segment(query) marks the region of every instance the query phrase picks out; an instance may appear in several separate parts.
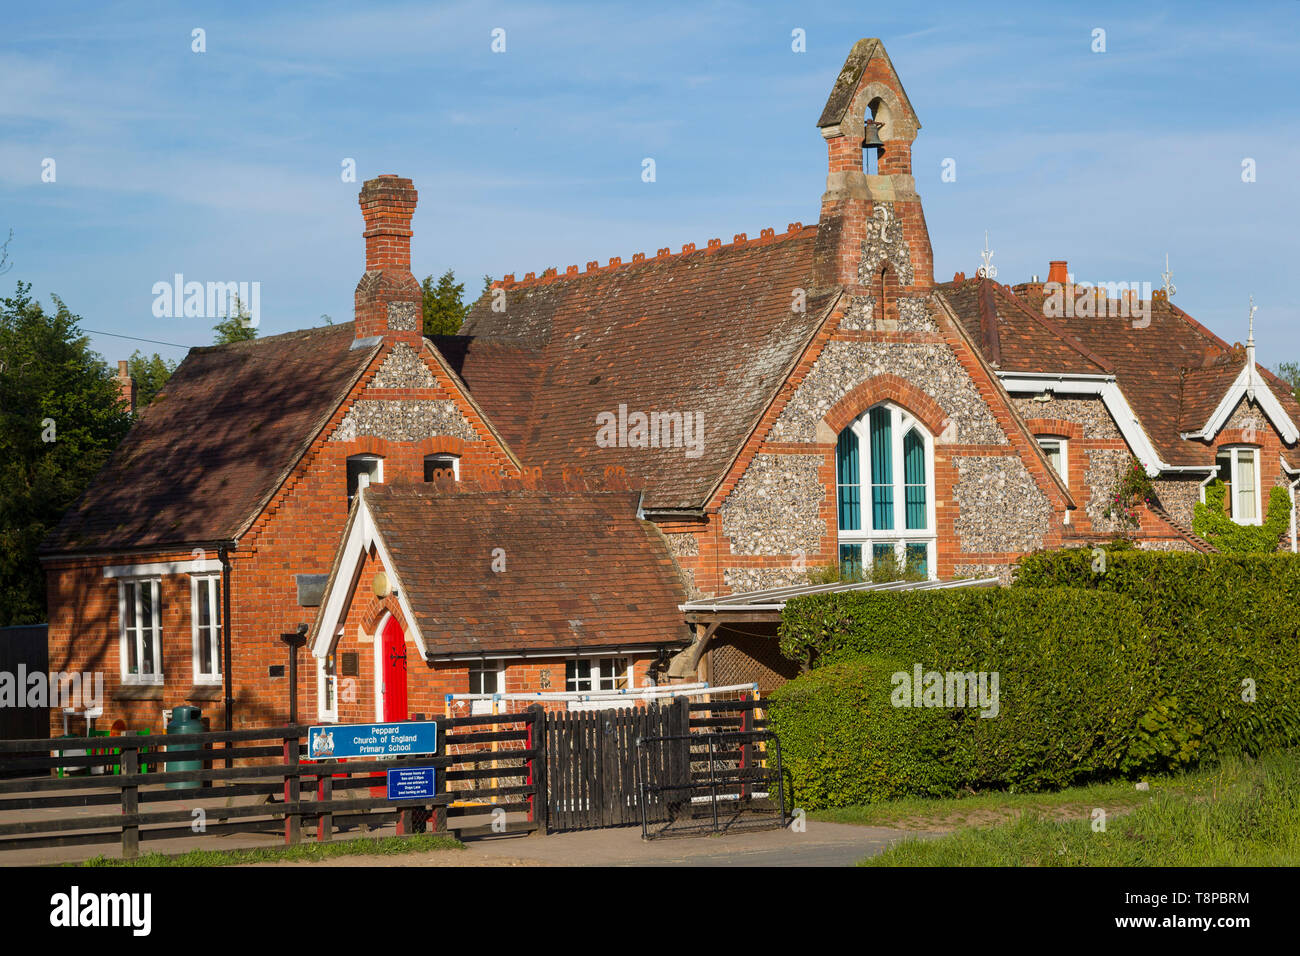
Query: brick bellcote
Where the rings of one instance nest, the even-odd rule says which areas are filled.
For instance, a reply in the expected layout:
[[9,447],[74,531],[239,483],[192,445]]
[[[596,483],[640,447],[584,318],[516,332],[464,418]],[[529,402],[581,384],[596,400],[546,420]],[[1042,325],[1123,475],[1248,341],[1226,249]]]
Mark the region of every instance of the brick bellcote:
[[393,175],[383,175],[365,182],[359,194],[359,200],[365,223],[365,272],[355,291],[356,340],[368,340],[378,336],[390,341],[404,341],[418,347],[422,337],[422,295],[420,285],[410,270],[411,222],[419,196],[411,180]]
[[[934,284],[932,248],[912,170],[911,148],[921,125],[880,39],[862,39],[855,44],[835,82],[818,125],[829,151],[826,190],[823,196],[814,268],[814,286],[820,290],[842,285],[853,295],[871,295],[880,288],[905,297],[928,295]],[[863,149],[866,121],[875,121],[883,149]]]

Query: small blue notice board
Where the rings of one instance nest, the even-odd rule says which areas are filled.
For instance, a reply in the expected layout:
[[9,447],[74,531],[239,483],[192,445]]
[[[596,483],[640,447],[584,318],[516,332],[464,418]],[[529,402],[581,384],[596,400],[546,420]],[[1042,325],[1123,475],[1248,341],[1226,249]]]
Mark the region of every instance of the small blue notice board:
[[431,767],[413,768],[392,769],[387,771],[387,800],[427,799],[435,796],[435,770]]

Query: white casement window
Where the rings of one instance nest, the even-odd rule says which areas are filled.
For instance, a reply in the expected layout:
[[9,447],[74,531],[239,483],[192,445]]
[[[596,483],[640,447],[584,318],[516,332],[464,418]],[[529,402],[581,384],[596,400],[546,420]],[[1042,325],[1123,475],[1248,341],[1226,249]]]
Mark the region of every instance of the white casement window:
[[[500,694],[504,689],[503,662],[491,661],[471,662],[468,669],[469,694]],[[493,701],[489,699],[471,701],[471,715],[493,713]]]
[[1068,441],[1065,437],[1043,435],[1036,438],[1037,442],[1048,460],[1057,473],[1063,483],[1068,487]]
[[604,657],[600,658],[577,658],[566,661],[566,690],[572,692],[627,690],[633,688],[633,677],[630,659],[626,657]]
[[839,558],[844,574],[861,573],[866,561],[870,567],[892,557],[898,566],[930,578],[935,578],[935,536],[933,438],[916,418],[896,405],[885,403],[873,407],[845,427],[837,441],[836,457]]
[[350,507],[359,488],[363,488],[372,483],[383,483],[383,457],[371,454],[349,456],[346,463],[347,471],[347,500]]
[[1259,451],[1257,447],[1241,446],[1220,448],[1216,456],[1219,478],[1226,486],[1225,502],[1231,518],[1239,524],[1257,525],[1262,523],[1262,509],[1259,473]]
[[162,684],[161,621],[160,578],[119,579],[119,613],[121,672],[123,683],[148,684]]
[[451,471],[455,480],[459,481],[459,456],[447,454],[436,454],[424,457],[424,481],[429,482],[433,481],[435,472],[440,471]]
[[317,659],[318,718],[323,722],[336,723],[338,719],[338,685],[336,656],[335,652],[331,652],[323,659]]
[[217,574],[191,577],[191,612],[194,680],[196,684],[221,684],[222,619],[221,579]]

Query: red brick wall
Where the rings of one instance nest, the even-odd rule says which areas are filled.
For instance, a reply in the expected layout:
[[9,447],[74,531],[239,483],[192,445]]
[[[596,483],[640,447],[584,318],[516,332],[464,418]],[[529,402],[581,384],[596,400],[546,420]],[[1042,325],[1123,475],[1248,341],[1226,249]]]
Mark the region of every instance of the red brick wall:
[[[362,394],[392,347],[383,349],[231,554],[235,727],[274,725],[288,720],[288,678],[268,678],[268,667],[287,663],[287,649],[278,636],[313,620],[317,609],[298,606],[295,574],[328,574],[346,522],[346,458],[354,453],[371,452],[384,456],[384,482],[423,481],[423,456],[441,451],[461,455],[462,476],[476,468],[500,469],[517,476],[518,470],[471,405],[439,365],[425,355],[437,381],[436,389],[371,389],[366,399],[449,399],[455,402],[476,433],[473,442],[443,436],[405,443],[367,437],[348,442],[328,441],[351,404]],[[86,560],[51,563],[47,568],[51,663],[64,669],[101,670],[105,673],[105,716],[96,726],[107,729],[120,717],[131,727],[160,729],[162,709],[189,702],[192,687],[190,574],[164,576],[162,638],[165,683],[158,701],[113,701],[120,679],[116,581],[102,577],[104,566],[191,559],[190,552],[99,556]],[[316,714],[316,664],[300,651],[299,715],[304,718]],[[219,701],[196,701],[215,729],[224,728],[223,704]],[[52,728],[61,732],[61,715],[53,715]]]

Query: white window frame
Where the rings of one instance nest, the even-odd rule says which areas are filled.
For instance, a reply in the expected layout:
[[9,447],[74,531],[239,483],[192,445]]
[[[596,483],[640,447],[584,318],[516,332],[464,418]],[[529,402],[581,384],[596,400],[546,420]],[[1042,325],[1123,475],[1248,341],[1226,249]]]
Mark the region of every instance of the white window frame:
[[[475,693],[472,677],[474,671],[479,670],[484,673],[494,674],[497,690],[492,693],[499,694],[504,692],[505,674],[504,660],[497,660],[469,661],[467,667],[467,679],[470,693]],[[493,714],[493,700],[471,700],[471,715]]]
[[444,461],[449,462],[453,475],[454,480],[459,481],[460,477],[460,457],[454,454],[442,453],[425,455],[423,462],[426,467],[430,461]]
[[[578,657],[570,658],[565,661],[565,691],[573,693],[595,693],[603,691],[607,692],[615,688],[605,688],[601,686],[603,681],[615,681],[620,675],[625,679],[626,685],[625,690],[630,691],[635,688],[635,672],[633,659],[626,655],[609,655],[598,657]],[[570,690],[568,675],[569,664],[587,663],[590,667],[589,677],[591,686],[586,689]],[[626,662],[621,669],[615,666],[619,660]]]
[[[118,589],[120,671],[122,684],[159,686],[164,683],[162,652],[161,609],[161,576],[119,578]],[[130,662],[129,643],[134,642],[137,662],[144,663],[144,629],[140,624],[140,590],[141,586],[149,586],[152,591],[151,595],[153,655],[156,670],[152,672],[131,674],[129,670]],[[134,618],[136,625],[133,629],[127,625],[127,592],[134,588]],[[133,636],[127,632],[135,631]]]
[[[372,462],[376,464],[376,473],[374,477],[364,473],[358,475],[357,493],[372,483],[383,484],[384,457],[373,453],[364,453],[348,456],[345,466],[345,482],[347,477],[347,471],[354,462]],[[348,495],[347,500],[349,507],[353,500],[354,495]],[[345,494],[347,489],[345,484]]]
[[1044,457],[1048,457],[1047,446],[1053,444],[1058,446],[1061,467],[1057,473],[1067,490],[1069,486],[1069,455],[1068,451],[1069,441],[1065,436],[1043,434],[1035,436],[1037,443],[1044,453]]
[[[1260,450],[1259,446],[1235,445],[1224,445],[1216,448],[1216,478],[1218,474],[1218,456],[1225,452],[1230,452],[1230,463],[1231,485],[1228,497],[1229,515],[1234,522],[1241,525],[1262,525],[1264,518],[1262,511],[1262,484],[1260,468]],[[1239,466],[1243,453],[1249,453],[1253,460],[1254,472],[1254,518],[1244,520],[1239,516],[1238,499],[1240,485]]]
[[[191,576],[191,615],[193,680],[196,685],[220,685],[223,679],[222,668],[222,643],[224,623],[221,613],[223,608],[220,590],[222,580],[218,574]],[[209,618],[212,623],[209,628],[210,633],[206,638],[211,641],[211,650],[214,672],[203,673],[201,667],[201,643],[204,638],[200,631],[200,601],[216,597]]]
[[[846,427],[852,429],[858,440],[859,530],[838,530],[836,557],[839,562],[839,545],[861,545],[863,569],[868,570],[874,562],[873,546],[892,544],[899,567],[906,568],[906,545],[925,545],[927,577],[937,580],[936,561],[937,541],[933,437],[919,419],[892,402],[881,402],[862,412]],[[871,527],[873,514],[871,472],[870,411],[883,407],[891,412],[891,459],[894,465],[893,482],[894,528],[877,530]],[[926,466],[926,529],[906,529],[906,485],[903,451],[904,438],[914,427],[922,439]],[[839,488],[837,466],[835,492],[836,521],[838,529]]]
[[[318,718],[324,723],[338,723],[339,689],[337,645],[323,658],[317,658],[317,688]],[[327,672],[327,665],[331,659],[334,663],[333,675]],[[327,700],[332,700],[333,707],[327,706]]]

